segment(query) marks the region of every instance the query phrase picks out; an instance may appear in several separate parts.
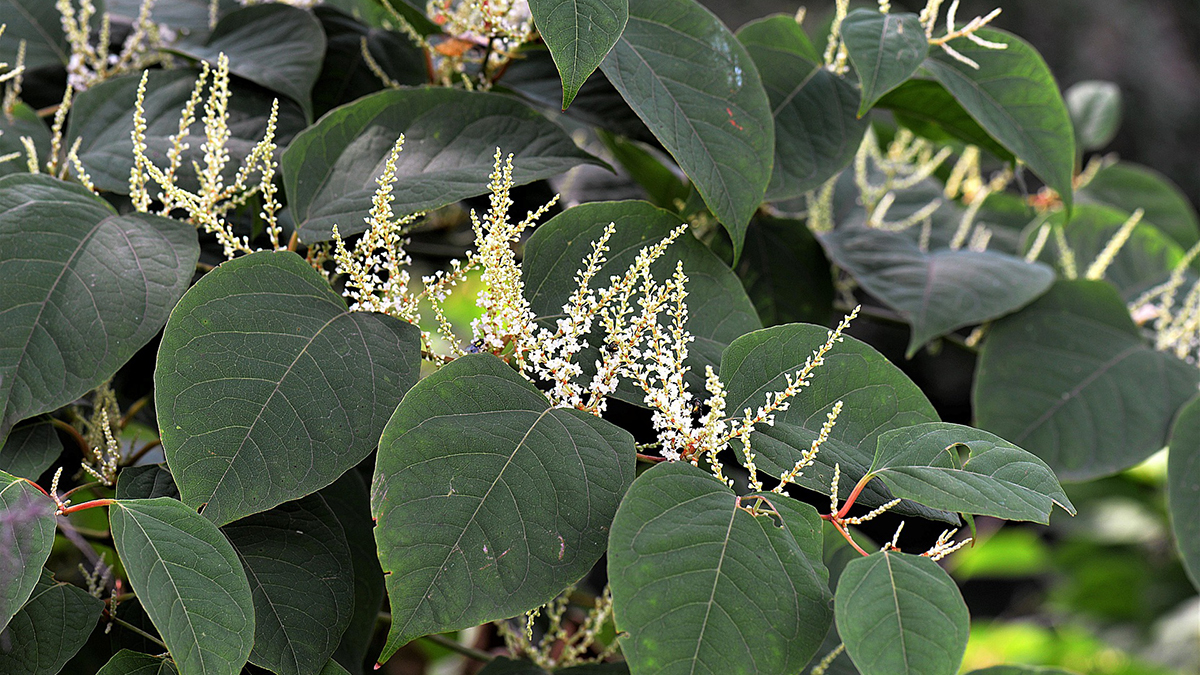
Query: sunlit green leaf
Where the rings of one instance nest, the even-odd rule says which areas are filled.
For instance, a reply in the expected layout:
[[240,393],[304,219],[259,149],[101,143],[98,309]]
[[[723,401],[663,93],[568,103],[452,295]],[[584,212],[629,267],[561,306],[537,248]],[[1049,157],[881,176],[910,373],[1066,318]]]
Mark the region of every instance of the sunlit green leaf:
[[639,476],[622,502],[611,530],[608,569],[617,628],[628,635],[621,638],[621,648],[633,673],[795,673],[814,654],[824,638],[831,620],[828,574],[821,560],[821,521],[815,508],[782,495],[738,496],[706,472],[685,462],[659,464]]
[[57,583],[47,570],[40,569],[41,577],[29,599],[0,635],[0,672],[27,675],[57,675],[66,663],[84,644],[95,627],[104,603],[73,584]]
[[968,610],[957,587],[945,571],[929,558],[892,552],[883,552],[855,560],[848,564],[839,581],[835,597],[835,611],[839,633],[854,664],[863,675],[894,675],[901,673],[928,675],[953,675],[957,673],[966,647],[969,629]]
[[[911,380],[872,347],[847,336],[826,355],[824,364],[815,370],[810,385],[790,401],[788,410],[776,414],[774,426],[759,424],[752,438],[758,469],[773,477],[789,471],[817,438],[829,412],[838,400],[843,402],[843,411],[812,465],[797,478],[797,485],[828,494],[835,464],[840,465],[840,496],[845,498],[856,481],[866,473],[873,460],[879,436],[890,429],[939,420],[935,411],[919,388]],[[824,327],[802,324],[789,324],[756,331],[734,341],[724,353],[719,372],[727,390],[726,409],[737,418],[745,408],[755,409],[767,403],[766,393],[786,389],[785,377],[803,368],[807,358],[826,341],[828,332]],[[871,481],[857,501],[875,507],[893,498],[879,481]],[[896,507],[898,512],[955,522],[955,516],[904,501]]]
[[119,500],[109,509],[113,538],[134,592],[165,642],[182,675],[237,675],[246,663],[254,640],[255,620],[251,590],[242,567],[232,546],[216,526],[180,501],[161,497],[153,500]]
[[736,34],[756,64],[766,90],[775,124],[774,166],[766,196],[770,202],[797,197],[819,186],[850,163],[859,147],[869,121],[859,119],[856,113],[859,96],[852,85],[826,68],[801,27],[792,17],[774,16],[747,24]]
[[579,580],[604,553],[608,526],[633,475],[635,448],[631,434],[593,415],[568,408],[551,408],[545,396],[505,363],[490,355],[469,355],[453,361],[416,385],[405,397],[385,429],[378,454],[371,501],[380,560],[385,571],[392,621],[383,660],[416,636],[459,629],[519,614],[548,602],[566,586]]
[[979,67],[963,62],[934,47],[923,67],[953,95],[989,135],[1029,166],[1032,171],[1059,194],[1069,210],[1073,193],[1072,179],[1075,162],[1075,142],[1070,117],[1054,78],[1042,57],[1029,43],[1007,32],[987,28],[976,31],[977,36],[991,42],[1007,44],[1006,49],[992,49],[963,38],[952,40],[947,44]]
[[821,237],[832,260],[852,275],[863,288],[898,312],[912,327],[907,353],[910,357],[929,340],[957,329],[1005,315],[1027,304],[1047,290],[1055,277],[1046,265],[1027,263],[1019,258],[995,252],[942,249],[923,252],[912,238],[902,233],[870,228],[841,228]]
[[[870,474],[883,480],[894,494],[943,510],[1048,524],[1052,505],[1057,504],[1073,516],[1075,511],[1050,468],[1035,456],[992,434],[962,425],[935,422],[894,429],[880,436]],[[964,462],[959,462],[958,447],[966,448],[971,456]]]
[[496,150],[514,154],[514,182],[522,184],[557,175],[580,163],[603,163],[579,149],[561,128],[518,100],[493,93],[444,88],[386,90],[331,111],[291,143],[281,162],[286,192],[302,239],[309,244],[330,239],[334,224],[345,237],[362,231],[386,159],[401,133],[407,139],[396,166],[397,179],[392,190],[394,213],[401,215],[433,209],[486,192]]
[[733,240],[735,256],[740,253],[746,225],[762,201],[772,173],[774,133],[770,106],[754,62],[739,42],[713,14],[693,0],[632,0],[629,4],[629,19],[624,31],[600,68],[685,172]]
[[53,503],[27,481],[0,471],[0,632],[4,629],[30,596],[39,580],[42,566],[48,558],[52,547],[56,524]]
[[590,74],[595,71],[622,33],[628,18],[628,0],[530,0],[529,7],[539,32],[550,50],[561,74],[563,85],[562,109],[566,109]]
[[1144,220],[1153,224],[1187,250],[1200,239],[1200,221],[1187,197],[1180,188],[1159,173],[1141,165],[1125,162],[1119,162],[1102,168],[1077,194],[1078,201],[1108,205],[1128,214],[1140,208],[1145,211]]
[[979,356],[973,397],[977,425],[1017,444],[1043,459],[1062,479],[1075,481],[1096,478],[1134,466],[1165,445],[1175,411],[1195,393],[1200,377],[1196,368],[1148,346],[1113,286],[1102,281],[1058,281],[1047,294],[1020,312],[993,323]]
[[114,208],[85,189],[42,175],[13,175],[0,179],[0,275],[5,282],[0,304],[0,422],[0,438],[5,438],[15,422],[68,404],[108,378],[158,332],[191,279],[199,252],[195,231],[190,224],[146,214],[119,215]]
[[329,660],[349,622],[354,605],[353,570],[343,530],[329,504],[319,495],[311,495],[226,525],[222,530],[231,542],[246,572],[254,599],[255,621],[255,643],[249,658],[255,664],[280,675],[298,675],[315,672]]
[[911,77],[929,54],[929,44],[918,15],[901,12],[882,13],[874,9],[856,9],[847,15],[841,27],[842,36],[850,60],[858,74],[862,93],[858,113],[861,117],[884,95]]
[[1064,94],[1064,99],[1069,111],[1075,132],[1076,142],[1080,151],[1098,150],[1109,144],[1115,137],[1120,126],[1122,114],[1122,98],[1120,88],[1112,82],[1090,80],[1079,82],[1071,86]]
[[219,526],[311,493],[331,483],[371,452],[394,405],[416,380],[419,368],[419,337],[417,327],[386,315],[351,311],[319,272],[294,253],[264,251],[226,262],[200,280],[183,298],[166,326],[155,372],[155,402],[167,462],[185,503],[202,508],[204,515]]

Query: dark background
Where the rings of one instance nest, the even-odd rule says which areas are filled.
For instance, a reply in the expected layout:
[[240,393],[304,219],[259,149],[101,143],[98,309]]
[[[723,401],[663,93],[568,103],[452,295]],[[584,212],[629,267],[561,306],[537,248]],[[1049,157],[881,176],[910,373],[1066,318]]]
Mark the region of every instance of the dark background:
[[[1124,116],[1120,134],[1104,152],[1115,152],[1123,159],[1151,166],[1179,184],[1195,205],[1200,198],[1200,0],[964,0],[958,14],[960,25],[999,6],[1003,11],[992,25],[1011,31],[1029,41],[1043,54],[1062,89],[1082,80],[1107,80],[1119,84],[1124,98]],[[734,30],[751,20],[776,13],[794,14],[802,3],[809,7],[805,25],[813,35],[832,10],[833,0],[817,0],[805,3],[781,0],[700,0]],[[920,11],[925,0],[892,0],[893,11]],[[859,2],[858,6],[872,6],[876,3]]]

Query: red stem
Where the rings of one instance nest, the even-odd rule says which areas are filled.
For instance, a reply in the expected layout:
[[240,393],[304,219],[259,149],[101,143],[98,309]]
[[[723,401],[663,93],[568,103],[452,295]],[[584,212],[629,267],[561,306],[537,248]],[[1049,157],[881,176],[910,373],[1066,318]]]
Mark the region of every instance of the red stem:
[[837,514],[837,519],[844,519],[860,494],[872,477],[869,472],[858,482]]
[[864,556],[869,556],[869,554],[857,544],[837,519],[832,519],[831,521],[837,530],[850,544],[854,549]]
[[116,503],[116,499],[98,499],[70,506],[62,510],[60,514],[64,515],[88,509],[90,508],[110,506]]
[[636,454],[637,459],[643,461],[651,463],[657,463],[665,461],[665,458],[639,453]]

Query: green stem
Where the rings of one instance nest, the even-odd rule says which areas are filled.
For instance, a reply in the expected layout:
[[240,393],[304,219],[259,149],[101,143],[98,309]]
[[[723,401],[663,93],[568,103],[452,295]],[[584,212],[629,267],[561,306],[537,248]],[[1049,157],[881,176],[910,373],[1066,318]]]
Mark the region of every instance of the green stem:
[[110,620],[119,625],[162,647],[164,650],[168,649],[165,643],[147,632],[117,617],[110,615]]

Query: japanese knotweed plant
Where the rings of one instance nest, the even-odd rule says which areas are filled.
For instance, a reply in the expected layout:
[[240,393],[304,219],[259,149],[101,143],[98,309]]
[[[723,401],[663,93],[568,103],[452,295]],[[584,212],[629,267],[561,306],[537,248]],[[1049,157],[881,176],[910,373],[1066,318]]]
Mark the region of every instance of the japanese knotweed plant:
[[[1113,92],[1098,85],[1063,96],[1036,50],[993,25],[999,10],[962,22],[957,2],[930,1],[918,14],[833,2],[831,30],[814,43],[800,13],[752,21],[735,34],[693,0],[342,2],[142,2],[135,17],[63,0],[2,36],[6,97],[0,125],[0,501],[0,673],[357,674],[412,658],[412,642],[488,662],[481,673],[693,672],[953,675],[961,668],[970,628],[966,602],[939,561],[972,541],[976,517],[1047,524],[1054,505],[1076,512],[1058,479],[1089,480],[1126,469],[1171,441],[1172,512],[1195,510],[1198,369],[1200,225],[1173,185],[1145,169],[1081,151],[1103,148],[1115,128]],[[973,426],[944,422],[924,391],[885,356],[906,346],[855,339],[880,322],[906,326],[908,357],[956,350],[975,355]],[[68,72],[59,105],[38,111],[22,101],[24,77],[59,65]],[[591,176],[612,168],[648,201],[598,201]],[[1186,569],[1200,565],[1200,529],[1175,519]]]

